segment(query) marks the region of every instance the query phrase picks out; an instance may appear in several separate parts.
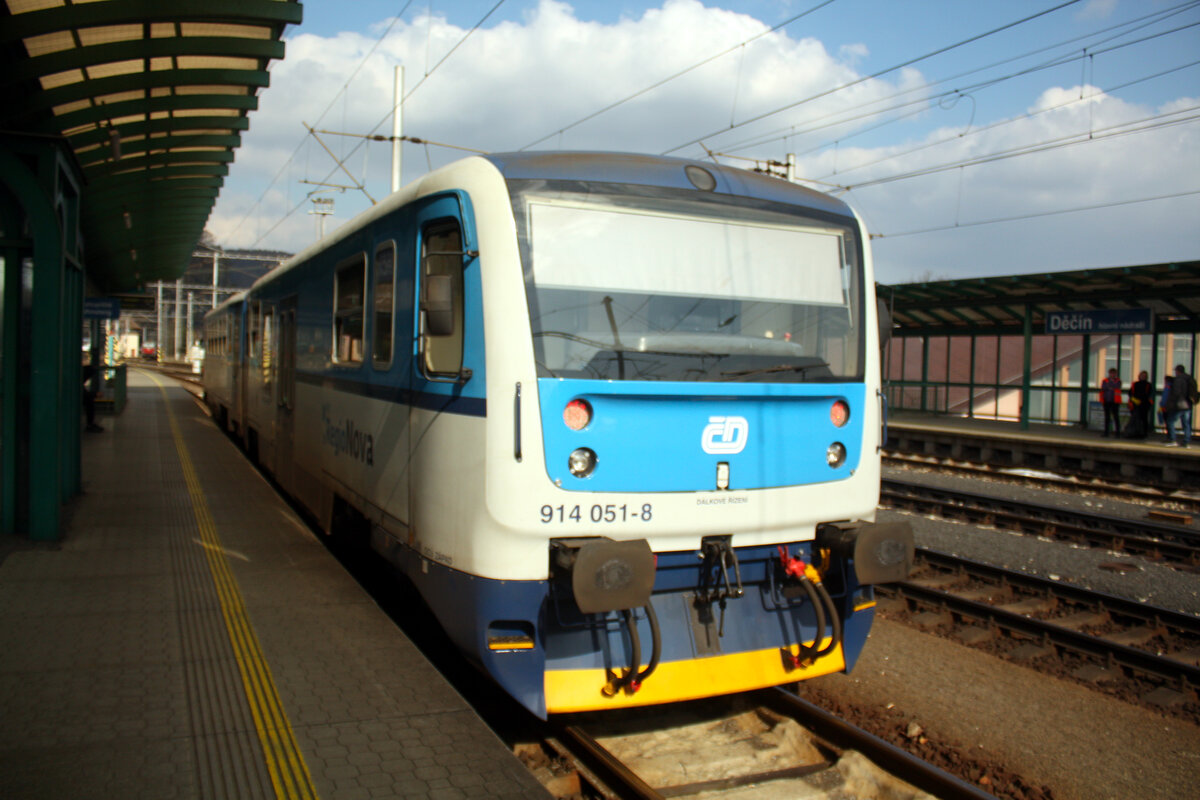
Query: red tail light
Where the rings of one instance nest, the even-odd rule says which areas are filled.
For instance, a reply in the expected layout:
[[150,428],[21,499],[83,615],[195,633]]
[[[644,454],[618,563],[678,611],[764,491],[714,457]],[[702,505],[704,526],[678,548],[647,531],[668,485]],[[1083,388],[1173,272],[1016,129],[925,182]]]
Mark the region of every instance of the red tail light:
[[581,399],[574,399],[568,403],[564,409],[563,416],[564,423],[572,430],[578,431],[583,429],[590,423],[592,416],[592,408],[587,402]]
[[831,405],[830,416],[831,422],[837,427],[842,427],[848,422],[850,414],[850,410],[847,403],[841,400],[837,400]]

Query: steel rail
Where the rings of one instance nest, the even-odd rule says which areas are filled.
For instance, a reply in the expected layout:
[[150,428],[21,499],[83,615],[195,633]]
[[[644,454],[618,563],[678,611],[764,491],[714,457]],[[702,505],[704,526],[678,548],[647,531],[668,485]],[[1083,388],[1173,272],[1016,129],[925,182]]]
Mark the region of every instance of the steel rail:
[[982,516],[993,522],[1007,522],[1025,529],[1035,529],[1038,533],[1072,539],[1083,538],[1102,545],[1128,549],[1133,552],[1164,556],[1188,563],[1200,563],[1200,532],[1186,527],[1144,520],[1136,520],[983,494],[935,487],[913,482],[885,479],[881,486],[881,501],[896,506],[908,504],[933,504],[951,511],[947,516],[963,515]]
[[1188,634],[1200,636],[1200,617],[1094,590],[1087,589],[1063,582],[1004,568],[926,548],[917,548],[916,553],[919,559],[945,569],[957,569],[969,574],[1029,589],[1044,594],[1051,594],[1073,602],[1099,607],[1118,616],[1132,617],[1153,624],[1160,624]]
[[664,796],[640,778],[619,759],[579,726],[565,726],[559,730],[559,739],[568,744],[585,765],[591,771],[621,798],[632,798],[636,800],[665,800]]
[[1036,478],[1011,471],[1012,467],[991,465],[975,462],[963,462],[930,455],[922,455],[890,450],[883,450],[884,461],[904,466],[913,466],[974,477],[985,476],[1005,483],[1051,485],[1066,491],[1076,492],[1082,490],[1108,497],[1134,501],[1175,503],[1200,512],[1200,495],[1181,492],[1181,487],[1165,487],[1148,484],[1138,484],[1125,479],[1115,481],[1090,473],[1081,473],[1070,475],[1049,473],[1039,474]]
[[651,787],[580,726],[565,726],[559,729],[557,739],[588,770],[618,797],[640,800],[659,800],[786,778],[798,778],[831,768],[842,751],[852,749],[861,753],[882,769],[922,790],[945,800],[994,800],[992,795],[876,736],[851,724],[782,688],[760,690],[756,694],[763,706],[786,718],[795,720],[814,734],[816,747],[827,759],[819,763],[705,782],[665,787]]
[[971,784],[846,721],[784,689],[764,690],[763,696],[769,699],[765,703],[778,712],[796,720],[819,736],[837,747],[856,750],[886,771],[914,786],[943,800],[995,800],[994,796]]
[[[946,591],[934,589],[910,582],[900,582],[877,588],[884,593],[895,592],[922,603],[1038,640],[1048,642],[1073,652],[1120,665],[1137,672],[1170,681],[1183,687],[1200,686],[1200,668],[1171,658],[1161,656],[1058,625],[1051,621],[1041,620],[985,603],[967,599]],[[1119,599],[1102,593],[1091,593],[1096,595],[1096,604],[1100,605],[1106,600]],[[1163,609],[1154,609],[1166,616],[1176,613]],[[1061,584],[1049,582],[1056,590],[1062,588]],[[956,557],[938,554],[951,560]]]

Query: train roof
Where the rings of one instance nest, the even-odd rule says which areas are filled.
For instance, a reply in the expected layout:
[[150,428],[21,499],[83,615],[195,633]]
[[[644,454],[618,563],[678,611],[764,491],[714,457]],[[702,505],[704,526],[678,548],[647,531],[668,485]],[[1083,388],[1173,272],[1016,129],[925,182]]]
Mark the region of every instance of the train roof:
[[225,312],[230,308],[244,302],[247,294],[247,290],[242,290],[226,298],[216,307],[206,312],[205,318]]
[[855,217],[854,213],[846,203],[827,194],[777,178],[737,168],[680,158],[619,152],[564,151],[524,152],[484,154],[456,161],[412,181],[377,205],[344,224],[325,239],[316,242],[258,279],[253,286],[269,282],[298,264],[399,206],[412,201],[421,194],[421,186],[432,176],[447,172],[466,162],[481,159],[495,167],[505,180],[549,180],[581,181],[681,189],[695,191],[698,187],[688,177],[688,167],[697,167],[712,175],[715,181],[713,193],[747,197],[767,201],[799,205],[836,216]]
[[716,179],[714,192],[792,204],[801,204],[824,212],[845,216],[854,216],[847,203],[827,194],[794,184],[782,179],[737,168],[680,158],[620,152],[548,151],[486,154],[481,157],[495,165],[507,180],[572,180],[665,187],[692,190],[698,188],[689,179],[686,169],[690,165],[705,170]]

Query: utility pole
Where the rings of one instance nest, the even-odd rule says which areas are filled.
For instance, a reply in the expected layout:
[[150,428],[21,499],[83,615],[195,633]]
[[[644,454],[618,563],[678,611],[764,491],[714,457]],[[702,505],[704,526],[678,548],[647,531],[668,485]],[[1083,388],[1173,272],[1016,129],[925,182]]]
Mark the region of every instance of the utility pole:
[[313,209],[309,211],[309,214],[318,216],[318,240],[323,239],[325,231],[325,218],[334,213],[334,198],[326,198],[312,197]]
[[392,147],[392,159],[391,192],[395,192],[401,187],[402,161],[402,144],[401,139],[403,115],[402,106],[404,83],[404,67],[397,65],[394,70],[393,114]]
[[187,297],[187,323],[186,328],[187,334],[184,346],[184,354],[186,358],[190,353],[190,349],[194,339],[193,304],[194,292],[189,291]]
[[155,355],[157,363],[161,363],[162,359],[163,336],[162,335],[164,319],[163,310],[163,283],[160,279],[157,283],[156,309],[157,317],[157,324],[155,338]]
[[172,352],[173,358],[177,360],[180,356],[180,348],[179,344],[182,337],[182,332],[181,328],[183,320],[182,317],[182,278],[176,280],[175,301],[175,309],[174,332],[172,346]]

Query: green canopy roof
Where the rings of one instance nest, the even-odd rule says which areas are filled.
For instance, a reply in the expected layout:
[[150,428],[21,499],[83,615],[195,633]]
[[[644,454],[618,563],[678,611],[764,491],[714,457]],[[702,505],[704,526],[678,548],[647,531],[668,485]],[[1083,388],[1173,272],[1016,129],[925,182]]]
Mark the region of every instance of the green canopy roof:
[[1149,308],[1153,312],[1156,331],[1193,331],[1200,328],[1200,261],[1170,263],[1052,273],[1044,273],[878,286],[879,295],[892,307],[896,336],[943,336],[1021,333],[1028,305],[1034,332],[1042,332],[1046,312]]
[[81,212],[87,275],[100,290],[115,291],[182,276],[224,180],[261,89],[269,85],[268,62],[284,56],[283,30],[302,21],[301,3],[291,0],[0,0],[0,130],[36,136],[65,137],[86,179]]

